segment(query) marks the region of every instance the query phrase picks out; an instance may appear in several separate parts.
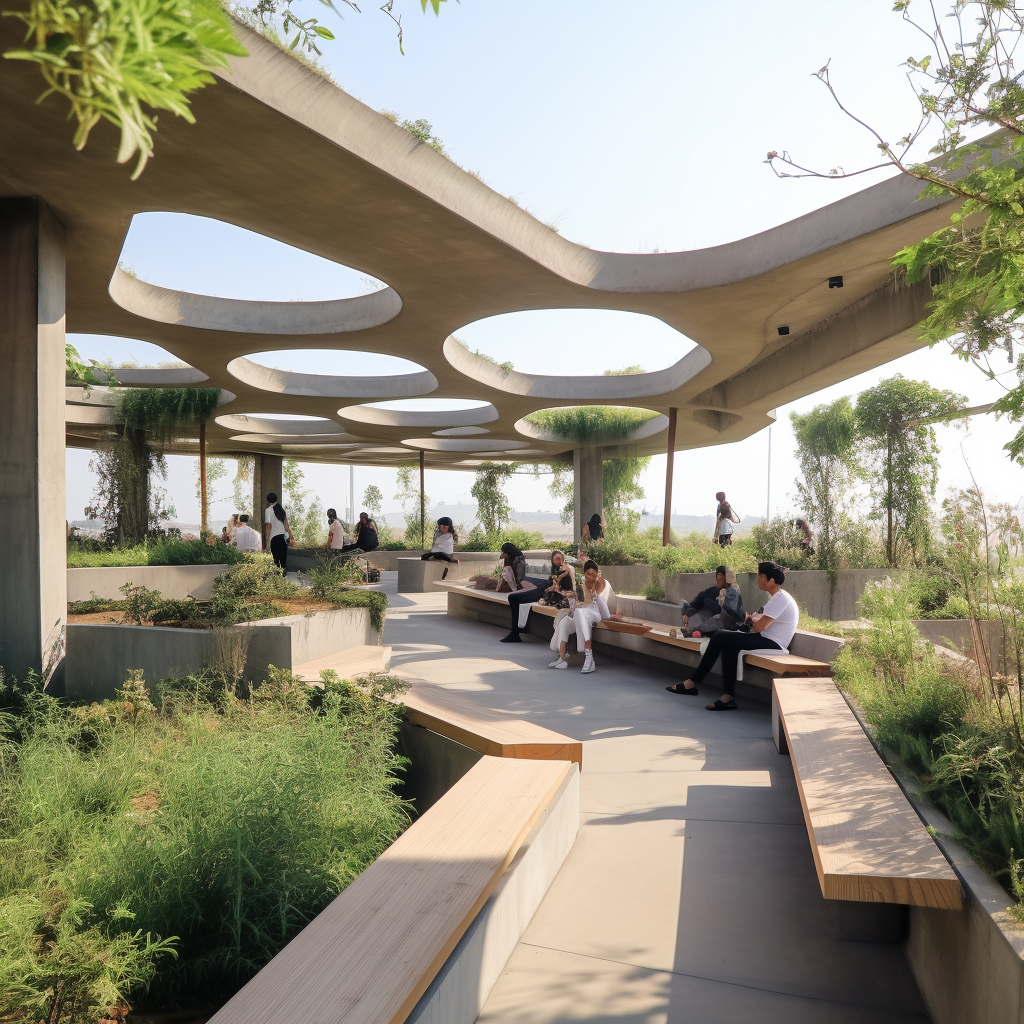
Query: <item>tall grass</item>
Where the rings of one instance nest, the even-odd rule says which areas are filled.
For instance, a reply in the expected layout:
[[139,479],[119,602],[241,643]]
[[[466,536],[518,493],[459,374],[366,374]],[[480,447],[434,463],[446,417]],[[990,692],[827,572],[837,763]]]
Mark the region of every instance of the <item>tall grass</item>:
[[198,540],[188,541],[172,539],[161,539],[156,541],[139,544],[115,545],[86,540],[69,540],[67,548],[67,564],[69,568],[123,566],[215,564],[235,564],[244,557],[237,549],[223,544],[210,545]]
[[155,705],[140,678],[128,682],[116,701],[70,709],[36,692],[20,693],[20,710],[4,720],[5,737],[0,748],[0,982],[9,985],[6,1011],[56,1021],[92,1021],[117,1002],[140,1001],[163,1007],[221,1001],[243,984],[393,841],[409,821],[409,808],[394,792],[402,762],[394,753],[398,710],[330,677],[321,696],[283,671],[275,671],[269,681],[242,700],[213,675],[166,683]]

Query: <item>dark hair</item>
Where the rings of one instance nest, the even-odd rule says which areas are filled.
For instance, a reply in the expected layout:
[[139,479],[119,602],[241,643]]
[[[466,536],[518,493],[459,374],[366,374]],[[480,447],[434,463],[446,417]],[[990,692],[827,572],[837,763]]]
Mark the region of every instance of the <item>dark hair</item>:
[[510,542],[506,542],[501,547],[500,551],[509,562],[519,557],[523,557],[523,552],[515,545]]
[[247,513],[239,516],[239,522],[244,523],[248,523],[250,517]]
[[365,517],[368,523],[371,519],[371,518],[369,513],[364,511],[359,514],[359,519],[361,520]]
[[333,523],[337,518],[337,511],[333,508],[327,508],[327,515],[329,523],[333,524]]
[[785,578],[785,569],[774,562],[770,561],[763,561],[758,563],[758,573],[766,576],[767,578],[780,585],[784,584]]
[[583,567],[583,571],[584,573],[590,569],[594,569],[600,572],[600,568],[596,561],[592,559],[587,559]]
[[725,575],[728,572],[728,568],[724,565],[719,565],[715,570],[716,575],[719,574]]
[[272,505],[275,515],[279,522],[286,522],[286,517],[285,510],[278,500],[277,494],[273,492],[269,492],[266,497],[268,505]]
[[587,524],[591,538],[596,540],[603,536],[603,532],[601,520],[601,515],[598,513],[594,513]]
[[450,517],[445,516],[438,519],[436,524],[438,527],[443,526],[447,526],[451,530],[453,523]]
[[724,491],[720,491],[715,494],[716,501],[722,502],[726,500],[726,495]]

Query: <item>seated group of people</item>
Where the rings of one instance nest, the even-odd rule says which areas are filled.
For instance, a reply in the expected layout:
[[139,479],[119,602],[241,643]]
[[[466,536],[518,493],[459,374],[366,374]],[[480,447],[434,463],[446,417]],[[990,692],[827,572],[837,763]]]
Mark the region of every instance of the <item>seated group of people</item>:
[[[684,634],[710,638],[698,666],[689,679],[666,688],[673,693],[689,696],[699,695],[698,684],[704,680],[720,658],[724,689],[723,697],[705,706],[710,711],[735,710],[738,706],[734,697],[738,658],[743,651],[770,650],[787,653],[798,625],[799,609],[793,597],[782,589],[786,569],[767,560],[758,564],[757,588],[769,596],[763,607],[753,614],[746,613],[734,572],[722,564],[716,571],[716,583],[682,605]],[[619,617],[612,613],[614,592],[595,561],[586,560],[579,584],[562,551],[552,551],[550,577],[541,579],[526,576],[526,557],[515,545],[506,544],[501,548],[505,572],[513,589],[509,596],[511,631],[500,642],[521,642],[520,631],[525,625],[524,606],[538,602],[558,608],[550,647],[559,654],[549,667],[567,669],[566,651],[569,638],[575,634],[585,655],[583,673],[596,671],[591,638],[597,622]]]

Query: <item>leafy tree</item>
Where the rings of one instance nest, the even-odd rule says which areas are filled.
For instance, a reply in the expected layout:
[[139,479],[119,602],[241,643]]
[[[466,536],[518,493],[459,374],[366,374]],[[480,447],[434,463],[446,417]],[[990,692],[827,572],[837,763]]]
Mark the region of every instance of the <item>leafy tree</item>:
[[[893,146],[875,129],[844,106],[832,84],[828,64],[816,73],[842,110],[870,133],[884,160],[873,167],[847,172],[840,166],[824,172],[800,165],[787,153],[769,152],[768,161],[780,176],[846,177],[889,165],[924,182],[923,196],[960,198],[948,226],[897,253],[895,263],[912,283],[929,275],[933,286],[930,313],[923,326],[922,338],[933,344],[948,338],[954,354],[980,368],[988,379],[997,379],[991,360],[1000,353],[1017,372],[1017,382],[995,406],[1017,423],[1024,419],[1024,358],[1021,325],[1024,306],[1024,88],[1016,63],[1024,30],[1024,10],[1012,0],[952,0],[947,18],[940,18],[933,5],[926,5],[927,23],[911,18],[911,0],[897,0],[893,9],[928,42],[925,54],[907,59],[908,76],[919,98],[920,116],[918,123]],[[939,139],[929,152],[936,159],[928,164],[916,158],[917,145],[934,125]],[[1014,459],[1024,462],[1024,428],[1005,446]],[[976,134],[994,132],[976,142]]]
[[[418,540],[422,545],[426,538],[425,524],[421,515],[421,500],[417,466],[403,466],[398,469],[396,476],[398,491],[394,496],[402,505],[405,528],[405,545],[415,544]],[[422,501],[422,508],[429,508],[429,498],[424,494]],[[411,508],[406,507],[411,501]]]
[[897,375],[860,394],[856,407],[857,426],[864,443],[865,453],[875,473],[872,485],[873,516],[886,522],[886,552],[889,565],[896,566],[905,554],[919,562],[930,542],[930,502],[936,492],[939,449],[931,423],[957,413],[966,405],[963,396],[933,388],[925,382],[913,381]]
[[[6,12],[22,21],[27,29],[23,46],[5,52],[4,57],[37,63],[47,87],[44,95],[56,92],[70,101],[70,114],[78,124],[73,144],[81,151],[93,127],[104,118],[121,131],[117,161],[124,164],[138,154],[133,179],[139,176],[153,153],[156,111],[166,110],[193,123],[189,94],[215,81],[211,69],[228,66],[229,58],[248,53],[235,37],[232,20],[225,6],[217,0],[30,0],[27,10]],[[300,46],[319,54],[318,39],[334,39],[333,33],[315,18],[301,19],[293,13],[290,0],[256,0],[253,8],[239,7],[264,27],[278,18],[289,50]],[[403,44],[402,20],[392,13],[393,0],[386,0],[379,7],[397,26],[399,49]],[[420,0],[423,12],[429,3],[436,16],[444,0]],[[339,0],[357,14],[360,9],[353,0]],[[337,13],[333,0],[320,0]]]
[[857,471],[856,451],[858,438],[856,415],[848,397],[843,397],[828,405],[819,405],[806,414],[790,413],[797,444],[797,459],[801,474],[796,483],[804,514],[818,528],[815,543],[819,567],[826,570],[833,581],[840,566],[840,537],[842,524],[845,520],[850,489]]
[[471,489],[471,496],[477,500],[477,516],[486,534],[494,534],[501,530],[511,519],[511,507],[503,488],[513,473],[513,466],[509,464],[483,463],[477,471],[475,481]]
[[326,533],[325,522],[325,511],[318,496],[314,495],[306,508],[311,493],[304,485],[304,473],[295,459],[286,459],[282,465],[282,482],[284,502],[289,522],[297,545],[303,547],[314,547],[324,542]]
[[238,455],[236,465],[236,471],[233,481],[233,500],[236,512],[249,512],[252,504],[252,489],[255,459],[252,455]]

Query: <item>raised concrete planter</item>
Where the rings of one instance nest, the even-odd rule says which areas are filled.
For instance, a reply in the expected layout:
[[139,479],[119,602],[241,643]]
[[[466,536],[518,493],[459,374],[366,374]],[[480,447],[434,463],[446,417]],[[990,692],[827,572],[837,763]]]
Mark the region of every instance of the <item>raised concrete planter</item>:
[[124,596],[119,589],[128,582],[159,592],[166,599],[183,599],[189,596],[202,600],[210,597],[214,579],[232,566],[225,564],[211,565],[95,567],[67,568],[67,602],[88,600],[92,597],[120,599]]
[[[818,570],[796,571],[787,574],[785,588],[811,616],[824,620],[849,620],[859,617],[857,605],[868,582],[884,579],[890,572],[885,569],[859,569],[839,571],[834,593],[826,572]],[[691,600],[699,592],[715,583],[715,573],[672,574],[664,577],[663,587],[668,601],[678,603],[684,600]],[[755,611],[765,603],[767,596],[757,589],[757,573],[737,573],[737,579],[747,611]],[[723,552],[723,563],[728,565],[728,551]]]
[[566,779],[508,867],[495,889],[406,1020],[406,1024],[473,1024],[574,843],[579,830],[580,812],[580,773],[575,769]]
[[[479,560],[469,560],[458,554],[460,560],[457,564],[436,560],[423,560],[418,557],[398,558],[398,569],[397,592],[402,593],[434,592],[432,584],[444,578],[451,580],[465,579],[488,571],[490,563],[483,563]],[[447,568],[447,576],[444,575]]]
[[268,665],[287,669],[348,648],[379,643],[379,635],[371,626],[368,608],[341,608],[304,615],[287,616],[216,630],[185,629],[165,627],[88,624],[68,625],[65,686],[68,697],[92,702],[112,698],[132,669],[142,669],[146,680],[151,687],[164,678],[195,672],[245,658],[243,678],[257,682],[266,678]]
[[653,579],[652,567],[648,565],[611,565],[601,567],[602,574],[610,583],[616,594],[631,595],[639,595],[644,587],[652,583]]
[[[931,643],[946,647],[977,661],[974,639],[970,619],[925,619],[927,620],[912,620],[922,636]],[[998,672],[1004,671],[1005,656],[1003,628],[998,621],[983,621],[979,624],[985,636],[985,644],[988,656],[993,659],[993,669]]]

